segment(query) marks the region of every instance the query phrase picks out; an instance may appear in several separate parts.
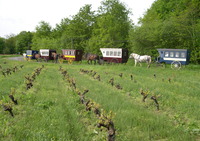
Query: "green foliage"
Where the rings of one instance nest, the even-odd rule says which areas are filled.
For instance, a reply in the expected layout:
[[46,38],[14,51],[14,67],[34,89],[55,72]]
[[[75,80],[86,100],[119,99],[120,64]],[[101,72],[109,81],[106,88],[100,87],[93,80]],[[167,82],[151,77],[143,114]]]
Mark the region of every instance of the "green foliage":
[[51,38],[45,38],[47,37],[42,38],[38,38],[34,36],[33,41],[32,48],[33,50],[48,49],[61,49],[59,46],[59,41],[57,39]]
[[34,36],[39,37],[37,38],[49,37],[50,39],[51,36],[52,28],[49,23],[45,22],[46,21],[41,21],[37,27],[36,25],[36,32]]
[[54,45],[56,43],[52,41],[52,34],[51,35],[52,31],[52,27],[49,25],[50,24],[44,21],[41,21],[37,27],[36,25],[36,32],[34,34],[32,42],[33,42],[32,47],[32,49],[36,50],[43,49],[51,49],[52,45],[52,42],[53,42]]
[[95,21],[94,22],[95,17],[94,15],[94,11],[91,11],[91,5],[85,5],[84,7],[80,8],[79,12],[74,16],[73,15],[72,20],[70,20],[68,25],[67,25],[65,30],[63,32],[61,39],[61,43],[63,44],[63,48],[69,48],[80,49],[84,50],[87,46],[87,40],[91,37],[91,33],[93,28],[93,24]]
[[[107,135],[105,130],[96,128],[97,123],[107,125],[111,119],[115,126],[116,132],[116,140],[120,141],[145,140],[174,140],[178,141],[187,140],[199,140],[199,135],[200,121],[199,116],[200,112],[199,105],[199,80],[199,71],[200,67],[197,65],[189,65],[181,70],[175,71],[168,66],[165,69],[154,67],[147,69],[145,65],[142,67],[133,67],[133,61],[131,60],[125,65],[121,64],[117,65],[88,65],[84,62],[78,65],[68,65],[64,64],[57,65],[53,63],[37,63],[34,61],[29,62],[23,61],[15,61],[0,59],[0,66],[4,69],[17,65],[17,66],[24,65],[24,67],[15,73],[6,77],[0,74],[0,103],[7,105],[10,101],[8,95],[13,94],[18,101],[18,105],[12,104],[14,119],[1,107],[0,112],[0,140],[19,140],[23,138],[25,140],[81,140],[85,141],[92,140],[105,140]],[[75,80],[77,89],[80,90],[90,90],[86,95],[86,99],[91,99],[91,111],[95,110],[95,107],[103,109],[101,117],[96,116],[90,112],[86,112],[84,105],[80,103],[79,97],[76,92],[72,90],[70,86],[63,77],[59,70],[60,65],[66,70],[68,75]],[[41,67],[42,64],[44,67],[40,74],[35,78],[34,85],[31,89],[26,90],[24,84],[25,76],[32,74],[36,68]],[[100,82],[92,77],[92,73],[82,73],[79,69],[92,70],[102,77]],[[160,107],[160,111],[156,111],[155,104],[149,97],[153,95],[156,96]],[[115,79],[114,83],[122,85],[123,89],[119,90],[108,83],[111,78]],[[141,101],[142,97],[140,93],[140,89],[144,89],[143,93],[150,94],[144,102]],[[118,75],[123,73],[122,78]],[[132,80],[130,74],[134,76]],[[170,77],[171,81],[167,81]],[[154,76],[156,73],[156,79]]]
[[96,19],[96,21],[92,35],[91,39],[89,41],[89,50],[93,50],[93,52],[97,53],[99,52],[99,48],[127,48],[127,44],[128,34],[130,27],[130,22],[128,16],[129,12],[123,3],[121,3],[117,0],[111,1],[112,0],[107,0],[102,2],[102,6],[99,9],[99,13]]
[[5,39],[0,37],[0,54],[3,54],[3,50],[5,47]]
[[127,43],[129,28],[130,30],[130,22],[128,16],[129,12],[126,8],[124,4],[119,2],[118,0],[112,1],[107,0],[103,2],[97,14],[91,10],[91,5],[86,5],[81,8],[77,14],[71,17],[71,19],[68,18],[62,19],[61,23],[56,25],[56,29],[52,29],[49,24],[43,21],[36,27],[36,32],[33,39],[33,49],[49,48],[50,49],[54,48],[55,49],[63,49],[68,48],[81,49],[87,52],[99,53],[99,47],[121,47],[128,48],[128,41]]
[[5,43],[5,47],[3,51],[4,54],[12,54],[16,53],[16,36],[15,35],[11,35],[7,37],[9,39],[6,39]]
[[77,49],[81,49],[85,52],[95,53],[101,55],[99,48],[125,48],[129,49],[129,52],[134,52],[140,54],[147,54],[157,58],[157,49],[160,48],[187,49],[191,50],[191,62],[198,64],[200,63],[200,39],[199,41],[200,33],[200,4],[199,0],[156,0],[140,20],[138,25],[136,27],[129,18],[130,11],[126,6],[126,5],[118,0],[102,0],[101,4],[97,11],[92,11],[91,5],[86,5],[80,8],[78,13],[69,18],[65,18],[54,28],[51,27],[49,23],[42,21],[36,27],[36,32],[34,33],[23,31],[18,36],[12,35],[8,36],[5,40],[0,37],[0,53],[13,53],[22,52],[29,48],[37,50],[42,49],[55,49],[59,52],[62,49],[68,49],[72,48]]
[[20,32],[17,36],[16,43],[16,51],[22,53],[26,51],[26,50],[30,50],[31,49],[31,45],[33,36],[33,33],[24,31]]
[[190,0],[158,0],[153,3],[151,8],[147,10],[147,11],[143,18],[140,19],[140,26],[136,27],[136,30],[133,30],[130,36],[131,36],[133,49],[139,53],[146,53],[151,54],[153,49],[162,48],[176,48],[188,49],[192,50],[191,61],[196,63],[200,63],[199,59],[200,57],[199,52],[200,48],[200,44],[199,39],[200,35],[199,24],[200,12],[199,8],[200,2],[196,0],[188,1]]

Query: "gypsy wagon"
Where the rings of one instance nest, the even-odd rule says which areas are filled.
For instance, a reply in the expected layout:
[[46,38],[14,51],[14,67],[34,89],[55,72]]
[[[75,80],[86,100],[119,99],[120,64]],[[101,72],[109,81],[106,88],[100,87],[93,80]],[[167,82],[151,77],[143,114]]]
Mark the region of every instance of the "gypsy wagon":
[[174,69],[180,69],[182,65],[187,65],[189,64],[190,56],[190,51],[187,49],[157,49],[159,53],[159,57],[157,58],[157,62],[160,63],[162,63],[171,64],[171,68]]
[[33,50],[26,50],[26,59],[31,60],[31,59],[35,59],[35,54],[38,54],[39,51]]
[[54,60],[52,53],[56,53],[56,50],[50,49],[40,49],[40,53],[41,59],[44,59],[46,61],[50,60]]
[[74,61],[82,61],[83,50],[82,52],[82,50],[72,49],[62,49],[62,56],[63,60],[67,60],[69,64],[70,62],[70,64]]
[[100,48],[101,52],[103,56],[103,58],[102,58],[104,62],[113,63],[125,63],[127,62],[129,57],[128,54],[128,49],[122,48]]

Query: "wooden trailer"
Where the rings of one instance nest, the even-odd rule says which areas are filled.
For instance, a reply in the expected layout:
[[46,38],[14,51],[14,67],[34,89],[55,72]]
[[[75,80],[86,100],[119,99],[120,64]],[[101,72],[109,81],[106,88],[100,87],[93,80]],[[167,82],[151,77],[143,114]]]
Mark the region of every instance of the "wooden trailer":
[[45,60],[46,61],[50,60],[54,60],[53,55],[52,57],[52,53],[56,53],[56,50],[50,49],[40,49],[40,52],[41,58]]
[[122,48],[100,48],[101,52],[103,56],[103,58],[102,58],[104,62],[113,63],[127,63],[129,57],[128,54],[128,49]]
[[62,56],[63,60],[67,60],[69,64],[70,62],[70,64],[74,61],[82,61],[83,51],[82,50],[72,49],[62,49]]

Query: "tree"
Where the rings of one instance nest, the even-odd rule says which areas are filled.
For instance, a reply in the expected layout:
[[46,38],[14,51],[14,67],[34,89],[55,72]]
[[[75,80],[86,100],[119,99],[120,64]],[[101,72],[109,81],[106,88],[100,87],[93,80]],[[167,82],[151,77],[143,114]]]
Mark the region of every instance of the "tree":
[[26,51],[27,50],[31,49],[32,40],[33,36],[33,34],[34,33],[23,31],[19,33],[16,38],[16,51],[21,53]]
[[52,32],[54,38],[61,38],[64,32],[65,31],[66,31],[69,25],[71,20],[69,18],[65,18],[61,20],[60,24],[56,24],[56,26],[53,30],[53,34]]
[[48,37],[50,38],[51,37],[52,29],[52,28],[49,23],[45,22],[46,21],[42,21],[38,23],[40,24],[36,26],[36,31],[35,36],[42,38],[45,37],[45,38]]
[[200,1],[196,0],[158,0],[153,3],[151,8],[147,10],[147,11],[143,18],[140,19],[140,26],[137,27],[136,30],[132,30],[131,37],[130,37],[133,41],[133,49],[137,48],[139,52],[143,52],[145,50],[146,53],[150,54],[158,48],[172,48],[189,49],[192,51],[191,58],[192,62],[200,63],[200,41],[199,43],[200,31],[199,27],[200,21],[200,11],[199,7],[200,5]]
[[9,35],[8,35],[6,40],[5,41],[5,48],[3,49],[3,53],[6,54],[12,54],[17,53],[16,50],[16,36],[13,34]]
[[1,37],[0,38],[0,54],[3,54],[3,51],[5,47],[5,39]]
[[92,36],[89,42],[89,49],[87,50],[91,50],[95,53],[99,53],[99,48],[127,48],[128,46],[128,41],[127,43],[129,30],[131,25],[130,22],[128,15],[130,12],[123,3],[121,3],[117,0],[105,0],[99,8],[99,14],[96,19],[95,25],[92,34]]
[[84,50],[87,46],[88,39],[91,38],[92,28],[93,30],[93,25],[95,21],[95,18],[94,11],[91,11],[91,5],[85,5],[84,7],[80,8],[79,12],[76,15],[72,16],[72,20],[70,20],[68,19],[65,26],[63,25],[59,26],[62,28],[60,29],[64,29],[61,39],[61,41],[63,48],[69,48],[80,49]]
[[55,46],[53,43],[53,45],[49,43],[52,42],[52,28],[49,23],[45,22],[46,21],[41,21],[37,27],[36,25],[36,32],[34,33],[32,43],[33,41],[32,46],[32,48],[36,50],[38,50],[44,48],[49,48],[49,49],[53,47],[51,46]]

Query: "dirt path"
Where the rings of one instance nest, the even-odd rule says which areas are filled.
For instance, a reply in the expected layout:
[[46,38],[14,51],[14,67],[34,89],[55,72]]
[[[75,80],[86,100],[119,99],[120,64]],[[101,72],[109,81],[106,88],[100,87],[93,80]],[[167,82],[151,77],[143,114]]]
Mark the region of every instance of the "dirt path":
[[24,57],[22,56],[23,57],[19,56],[21,57],[10,57],[7,59],[19,61],[24,61]]

